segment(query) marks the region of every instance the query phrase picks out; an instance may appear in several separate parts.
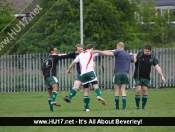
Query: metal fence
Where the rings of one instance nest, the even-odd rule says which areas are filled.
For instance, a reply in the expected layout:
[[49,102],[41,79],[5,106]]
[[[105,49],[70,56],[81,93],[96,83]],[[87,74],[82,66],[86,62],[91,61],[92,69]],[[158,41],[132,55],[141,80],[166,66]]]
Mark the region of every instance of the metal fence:
[[[0,91],[3,92],[7,92],[28,91],[44,91],[46,90],[43,77],[41,70],[41,66],[44,59],[49,55],[47,54],[27,54],[23,55],[10,55],[2,56],[0,59]],[[161,48],[157,49],[154,49],[153,52],[159,61],[159,64],[162,69],[162,70],[167,81],[167,84],[163,84],[163,83],[160,77],[156,71],[154,67],[152,67],[151,78],[151,87],[155,88],[166,87],[174,87],[175,85],[175,48]],[[105,89],[113,89],[113,81],[112,83],[114,64],[114,57],[102,56],[98,56],[96,59],[96,69],[95,69],[99,82],[99,84],[100,88]],[[67,76],[67,69],[70,64],[73,60],[71,59],[63,59],[65,60],[61,60],[58,62],[57,71],[57,76],[59,81],[60,87],[59,85],[60,90],[70,90],[72,87],[75,77],[76,73],[76,69],[74,68],[73,67],[73,72],[71,76]],[[131,62],[129,78],[129,82],[130,82],[127,88],[132,88],[134,87],[134,83],[133,76],[135,65]],[[141,50],[128,50],[128,52],[137,53]]]

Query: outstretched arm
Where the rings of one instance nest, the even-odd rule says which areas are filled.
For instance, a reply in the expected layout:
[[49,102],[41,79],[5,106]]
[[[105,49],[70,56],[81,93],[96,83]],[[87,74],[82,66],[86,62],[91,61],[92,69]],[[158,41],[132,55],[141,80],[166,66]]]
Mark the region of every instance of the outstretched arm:
[[110,56],[114,56],[113,52],[111,51],[105,51],[95,50],[92,52],[97,53],[98,53],[102,55]]
[[70,58],[74,58],[75,54],[76,53],[72,53],[68,54],[59,56],[61,55],[52,55],[54,58],[58,60]]
[[161,77],[163,82],[164,82],[165,85],[166,83],[166,81],[163,74],[162,70],[158,64],[155,66],[156,71],[158,72]]

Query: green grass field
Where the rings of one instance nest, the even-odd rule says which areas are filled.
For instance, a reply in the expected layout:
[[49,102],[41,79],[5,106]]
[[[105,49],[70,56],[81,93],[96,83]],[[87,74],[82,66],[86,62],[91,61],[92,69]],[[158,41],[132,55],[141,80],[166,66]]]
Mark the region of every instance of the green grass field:
[[[114,90],[102,90],[102,97],[107,101],[107,105],[103,106],[96,98],[95,92],[91,89],[90,98],[90,112],[84,112],[83,101],[83,93],[79,92],[75,96],[70,104],[67,103],[62,100],[62,96],[68,95],[69,91],[58,91],[57,101],[63,106],[59,107],[54,107],[54,112],[50,112],[47,100],[48,96],[47,92],[28,92],[6,93],[0,93],[0,101],[1,99],[0,108],[0,116],[3,117],[175,117],[175,104],[174,102],[175,88],[164,88],[162,89],[149,89],[148,100],[146,107],[146,110],[135,110],[135,98],[134,100],[135,90],[133,89],[126,89],[127,97],[127,110],[122,110],[116,111],[115,109],[114,94]],[[97,131],[102,132],[107,132],[105,131],[114,132],[118,131],[129,132],[166,132],[164,131],[170,132],[175,132],[175,127],[171,127],[167,126],[166,127],[160,126],[145,126],[147,127],[139,126],[102,126],[104,127],[98,126],[57,126],[59,127],[53,126],[45,127],[41,126],[0,126],[0,132],[50,132],[63,132],[67,131],[72,132],[89,132],[89,131],[93,132]],[[120,107],[121,105],[121,96],[120,98]]]

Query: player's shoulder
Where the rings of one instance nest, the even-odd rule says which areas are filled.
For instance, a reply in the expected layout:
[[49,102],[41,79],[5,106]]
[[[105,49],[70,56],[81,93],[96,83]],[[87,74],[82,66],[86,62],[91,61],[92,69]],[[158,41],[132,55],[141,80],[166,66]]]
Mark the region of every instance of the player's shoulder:
[[154,53],[151,53],[151,57],[152,59],[156,59],[157,61],[157,58]]
[[145,53],[143,51],[139,51],[137,55],[143,55]]
[[141,51],[137,54],[137,58],[140,58],[144,53],[145,52]]

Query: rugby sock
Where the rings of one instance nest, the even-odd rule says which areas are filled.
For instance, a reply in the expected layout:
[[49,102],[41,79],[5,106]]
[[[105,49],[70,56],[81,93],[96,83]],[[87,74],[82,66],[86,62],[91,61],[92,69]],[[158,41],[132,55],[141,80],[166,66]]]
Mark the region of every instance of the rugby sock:
[[122,96],[122,99],[123,109],[126,109],[126,96]]
[[50,104],[50,103],[52,100],[52,98],[48,98],[48,102],[50,107],[50,111],[53,111],[53,105]]
[[135,97],[136,107],[139,108],[140,99],[140,95],[135,95]]
[[101,92],[99,88],[96,88],[95,91],[98,97],[99,95],[101,98]]
[[148,95],[143,95],[142,98],[142,109],[144,109],[147,101]]
[[72,89],[69,94],[68,97],[70,99],[74,96],[76,95],[77,89],[76,88],[72,88]]
[[119,96],[115,96],[116,109],[119,109]]
[[54,90],[52,92],[52,102],[54,102],[56,100],[57,92],[58,91]]
[[89,96],[84,96],[84,105],[85,109],[89,109],[89,104],[90,100]]

